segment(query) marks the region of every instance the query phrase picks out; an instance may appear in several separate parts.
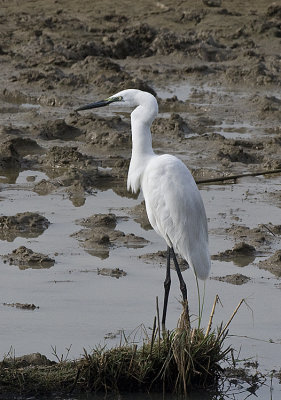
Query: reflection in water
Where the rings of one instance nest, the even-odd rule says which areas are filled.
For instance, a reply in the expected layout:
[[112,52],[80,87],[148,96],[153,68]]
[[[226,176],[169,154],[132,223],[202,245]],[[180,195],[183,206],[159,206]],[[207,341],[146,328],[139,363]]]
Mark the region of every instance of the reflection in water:
[[[138,393],[106,394],[78,394],[74,396],[60,397],[56,397],[56,399],[63,400],[247,400],[263,400],[267,399],[276,400],[280,400],[280,391],[276,392],[272,390],[272,384],[278,385],[278,380],[275,378],[267,378],[263,375],[254,376],[252,382],[248,382],[247,386],[245,386],[245,382],[239,379],[234,379],[232,382],[228,381],[220,382],[221,386],[218,392],[210,391],[193,391],[184,395],[180,395],[169,393]],[[45,400],[53,400],[54,396],[49,398]]]
[[244,267],[250,264],[254,261],[256,257],[252,255],[248,255],[250,256],[238,256],[233,258],[232,260],[235,265],[239,267]]
[[[148,394],[144,393],[110,394],[105,395],[103,394],[89,394],[77,395],[72,397],[66,396],[68,397],[57,397],[58,399],[63,400],[219,400],[223,400],[223,397],[215,395],[216,394],[211,394],[207,392],[199,391],[201,392],[192,392],[184,396],[174,394],[166,393],[165,394],[161,393],[152,393]],[[52,397],[50,398],[46,398],[46,400],[50,400],[54,398]]]
[[10,170],[3,170],[2,168],[0,179],[0,183],[9,184],[15,184],[18,178],[20,171],[21,170],[17,169],[14,168]]

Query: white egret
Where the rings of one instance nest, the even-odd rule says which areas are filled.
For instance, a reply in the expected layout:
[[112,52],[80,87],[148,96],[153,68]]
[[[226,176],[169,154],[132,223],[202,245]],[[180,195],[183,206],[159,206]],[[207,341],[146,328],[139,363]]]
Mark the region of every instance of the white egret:
[[167,267],[164,285],[165,290],[162,323],[165,327],[166,313],[171,282],[170,269],[170,257],[172,256],[180,283],[183,300],[187,308],[187,289],[178,264],[175,252],[180,254],[188,263],[197,278],[204,280],[208,277],[211,265],[208,247],[208,235],[206,214],[202,199],[196,184],[190,172],[183,162],[174,156],[169,154],[159,155],[155,154],[152,147],[151,125],[158,113],[158,106],[156,98],[149,93],[133,89],[127,89],[120,92],[104,100],[79,107],[76,111],[86,110],[113,104],[120,104],[134,109],[131,115],[132,147],[132,152],[127,181],[127,189],[135,192],[142,189],[149,221],[156,232],[167,242]]

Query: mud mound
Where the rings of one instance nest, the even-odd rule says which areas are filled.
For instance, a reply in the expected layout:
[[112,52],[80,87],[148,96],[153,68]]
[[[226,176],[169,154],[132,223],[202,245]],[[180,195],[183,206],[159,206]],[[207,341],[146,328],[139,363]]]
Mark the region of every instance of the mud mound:
[[[19,171],[24,168],[37,162],[38,156],[44,152],[43,148],[37,144],[35,140],[29,138],[25,138],[21,136],[12,135],[8,134],[8,135],[3,134],[4,140],[0,144],[0,168],[5,171],[12,172]],[[15,130],[11,128],[10,132],[15,132]]]
[[134,207],[127,210],[134,218],[135,221],[140,224],[142,228],[146,230],[150,230],[153,229],[148,219],[145,206],[145,202],[143,200],[141,203]]
[[16,170],[20,168],[20,156],[15,147],[11,142],[12,141],[7,141],[9,142],[0,143],[0,168],[4,170]]
[[93,158],[79,152],[76,147],[65,147],[53,146],[48,152],[45,157],[41,162],[42,168],[48,175],[53,178],[49,181],[43,180],[36,185],[33,189],[38,193],[43,194],[47,194],[60,187],[65,187],[67,193],[69,193],[70,198],[76,206],[84,204],[85,200],[84,192],[86,191],[90,192],[97,184],[99,180],[99,174],[97,164]]
[[235,274],[231,275],[227,275],[222,277],[215,277],[211,278],[220,281],[229,283],[235,285],[241,285],[246,283],[251,280],[250,278],[242,274]]
[[28,155],[37,154],[42,154],[44,151],[42,147],[38,145],[38,144],[35,140],[28,138],[18,137],[16,138],[12,138],[10,141],[19,155],[22,157],[24,157]]
[[34,186],[33,190],[40,195],[46,195],[51,193],[60,187],[61,187],[61,184],[59,182],[55,181],[49,181],[45,179],[42,179],[41,181],[34,185]]
[[235,146],[235,147],[228,145],[224,145],[219,151],[217,154],[217,158],[221,160],[223,159],[232,162],[240,162],[246,164],[259,163],[261,160],[257,155],[246,152],[240,145],[239,147]]
[[[226,234],[233,236],[237,240],[241,241],[247,239],[247,244],[255,247],[260,251],[266,249],[270,243],[274,241],[274,237],[270,231],[265,225],[261,225],[255,228],[250,228],[246,226],[238,225],[234,225],[230,228],[226,229]],[[251,251],[251,248],[248,250]]]
[[281,250],[277,250],[273,255],[266,260],[264,261],[260,261],[258,264],[258,268],[266,270],[278,277],[281,277]]
[[88,133],[95,131],[99,131],[100,133],[104,133],[114,131],[116,134],[116,130],[118,132],[130,131],[130,124],[122,119],[118,116],[114,115],[109,117],[102,117],[97,115],[93,112],[85,114],[76,114],[71,116],[70,123],[76,127],[84,133]]
[[14,241],[16,237],[21,237],[32,238],[40,236],[48,227],[50,223],[46,218],[39,214],[31,212],[26,212],[22,213],[18,213],[13,216],[0,216],[0,240],[6,240],[10,242]]
[[19,368],[23,368],[29,366],[34,366],[32,367],[39,366],[50,366],[56,364],[54,361],[50,361],[46,356],[39,353],[33,353],[29,354],[17,357],[9,358],[5,358],[5,363],[14,365],[15,366]]
[[24,310],[32,310],[39,309],[39,307],[34,305],[35,304],[25,303],[20,303],[16,302],[18,303],[3,303],[4,306],[13,307]]
[[157,134],[158,136],[160,135],[162,140],[163,140],[163,136],[174,137],[178,138],[179,139],[185,138],[187,135],[192,133],[192,130],[188,124],[180,115],[176,113],[172,113],[170,117],[168,118],[161,118],[157,119],[157,121],[153,126],[153,134]]
[[78,88],[83,86],[85,83],[84,77],[80,74],[76,75],[72,73],[65,73],[60,69],[49,66],[44,68],[40,71],[31,69],[27,71],[20,72],[19,74],[14,77],[14,81],[28,84],[32,84],[36,83],[46,90],[51,90],[57,87],[65,86],[68,87],[74,87]]
[[[162,266],[166,266],[167,259],[167,255],[166,251],[159,251],[155,253],[150,253],[144,254],[138,257],[148,263],[158,264]],[[179,266],[181,271],[183,271],[189,268],[189,266],[186,260],[184,260],[181,256],[177,255],[177,258]],[[171,260],[171,269],[175,269],[174,263]]]
[[106,58],[102,59],[99,57],[86,56],[85,60],[77,62],[72,67],[72,69],[79,77],[82,72],[85,84],[101,89],[102,93],[107,95],[124,89],[124,87],[130,88],[130,87],[150,92],[154,95],[157,94],[152,87],[144,80],[127,71],[123,70],[119,65]]
[[80,130],[72,126],[67,124],[63,119],[59,119],[54,121],[49,121],[46,123],[44,123],[40,126],[33,127],[33,132],[37,134],[41,139],[48,140],[60,139],[63,140],[72,140],[81,135],[81,134]]
[[98,267],[97,273],[98,271],[98,275],[108,276],[117,278],[118,279],[121,277],[126,276],[127,274],[124,270],[117,268],[103,268],[99,269]]
[[256,252],[256,250],[253,246],[248,244],[244,242],[236,243],[232,250],[227,250],[216,255],[212,255],[212,259],[217,260],[223,260],[223,261],[239,257],[250,256],[255,256]]
[[0,137],[1,141],[3,139],[4,141],[7,137],[8,138],[16,136],[20,136],[24,135],[25,131],[24,129],[20,129],[15,127],[11,125],[7,125],[9,126],[0,126]]
[[77,150],[77,147],[68,147],[66,146],[62,147],[58,146],[53,146],[48,152],[44,160],[44,164],[53,168],[63,168],[67,167],[70,168],[79,166],[82,167],[90,165],[95,165],[93,159],[83,154]]
[[45,255],[40,253],[36,253],[29,249],[24,246],[20,246],[20,247],[12,251],[12,253],[2,256],[3,260],[11,265],[17,265],[20,269],[35,268],[49,268],[53,266],[56,261]]
[[117,32],[119,38],[115,40],[115,35],[107,36],[104,41],[106,45],[110,48],[110,56],[117,59],[123,59],[129,56],[134,57],[138,57],[142,56],[147,57],[153,54],[153,51],[150,47],[156,35],[156,30],[147,24],[141,24],[131,27],[127,27]]
[[90,254],[103,259],[108,257],[110,248],[124,246],[124,247],[133,248],[143,247],[149,242],[145,239],[131,234],[126,234],[123,232],[115,229],[117,220],[115,214],[97,214],[85,219],[76,222],[88,228],[75,233],[73,236],[78,239],[86,250]]
[[75,121],[73,118],[72,122],[84,132],[85,134],[87,146],[93,151],[97,148],[105,149],[107,148],[114,151],[114,149],[120,150],[127,149],[129,150],[131,146],[131,139],[130,126],[127,122],[116,116],[108,118],[105,118],[94,115],[88,114],[87,116],[81,115]]
[[78,223],[85,227],[90,228],[98,227],[102,227],[110,229],[115,229],[117,222],[117,218],[115,214],[110,213],[108,214],[96,214],[84,219],[76,221]]

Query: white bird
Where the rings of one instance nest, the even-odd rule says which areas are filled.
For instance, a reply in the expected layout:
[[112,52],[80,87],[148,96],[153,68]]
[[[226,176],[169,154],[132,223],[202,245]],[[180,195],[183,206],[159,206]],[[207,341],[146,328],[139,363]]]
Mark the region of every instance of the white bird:
[[162,323],[165,327],[166,313],[171,282],[170,271],[170,257],[172,256],[180,283],[180,287],[188,316],[187,295],[186,286],[176,258],[175,252],[181,255],[188,263],[197,278],[204,280],[208,277],[211,266],[208,244],[208,233],[206,213],[200,193],[190,172],[183,162],[174,156],[169,154],[159,155],[155,154],[152,147],[151,125],[158,113],[158,106],[156,98],[149,93],[134,89],[127,89],[120,92],[104,100],[79,107],[77,111],[101,107],[111,104],[120,104],[134,109],[131,115],[132,147],[132,152],[127,181],[127,189],[135,192],[142,189],[149,221],[156,232],[167,242],[167,268],[164,286],[165,290]]

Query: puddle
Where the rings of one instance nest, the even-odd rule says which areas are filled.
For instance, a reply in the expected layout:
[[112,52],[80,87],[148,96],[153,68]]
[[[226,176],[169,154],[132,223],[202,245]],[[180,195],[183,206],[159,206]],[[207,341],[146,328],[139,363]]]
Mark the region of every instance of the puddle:
[[225,122],[222,122],[222,124],[214,126],[215,130],[215,133],[218,133],[222,135],[227,138],[232,139],[242,138],[245,139],[250,138],[253,134],[257,133],[254,129],[252,125],[248,124],[229,124]]
[[164,99],[168,98],[171,98],[176,95],[179,100],[184,101],[188,100],[194,91],[194,85],[190,84],[190,83],[185,81],[179,84],[174,84],[170,87],[168,86],[164,88],[163,87],[157,90],[157,93],[160,98]]
[[40,109],[40,105],[37,104],[23,103],[20,105],[20,109],[21,108],[25,110],[29,110],[28,111],[32,109]]

